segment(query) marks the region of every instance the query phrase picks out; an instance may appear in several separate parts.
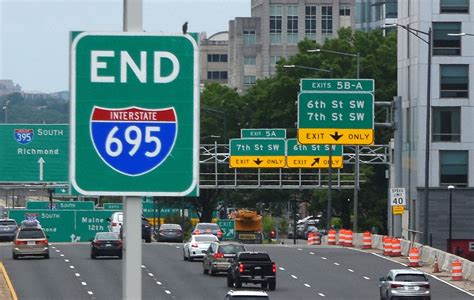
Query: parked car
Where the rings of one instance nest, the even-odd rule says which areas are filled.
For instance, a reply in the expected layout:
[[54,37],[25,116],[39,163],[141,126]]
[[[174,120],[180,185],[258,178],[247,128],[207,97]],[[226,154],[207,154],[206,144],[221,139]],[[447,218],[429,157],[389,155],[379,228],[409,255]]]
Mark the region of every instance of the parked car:
[[244,244],[233,242],[212,242],[209,246],[205,253],[203,260],[203,274],[209,274],[212,276],[219,272],[227,272],[227,271],[238,252],[246,251]]
[[13,259],[17,259],[22,256],[41,256],[47,259],[50,257],[49,250],[49,243],[47,237],[42,228],[38,227],[26,226],[28,227],[21,227],[17,232],[13,242],[12,255]]
[[265,300],[269,299],[269,298],[268,294],[264,291],[252,290],[230,290],[226,295],[225,300]]
[[183,249],[183,259],[185,260],[192,261],[198,258],[203,258],[205,254],[204,252],[208,249],[211,242],[217,242],[218,238],[214,235],[208,234],[204,234],[200,235],[192,235],[188,241],[184,244]]
[[123,212],[114,212],[107,220],[109,224],[108,223],[108,228],[110,232],[114,232],[119,233],[121,228],[123,224]]
[[409,269],[391,269],[385,277],[380,278],[380,282],[379,286],[381,299],[391,299],[405,297],[415,297],[426,300],[431,299],[430,290],[430,284],[425,274],[421,271]]
[[155,232],[154,237],[155,235],[155,240],[159,242],[177,242],[182,243],[183,241],[183,231],[180,225],[178,224],[162,224],[157,232]]
[[[151,243],[151,227],[147,218],[142,217],[141,223],[142,222],[141,230],[142,240],[145,240],[146,243]],[[121,225],[119,229],[119,235],[122,240],[123,238],[123,225]]]
[[17,222],[13,219],[0,219],[0,239],[10,240],[14,240],[18,227]]
[[192,235],[206,234],[212,234],[216,236],[220,239],[221,239],[223,234],[221,229],[218,224],[214,223],[197,223],[192,233]]
[[235,285],[236,288],[241,288],[243,283],[261,284],[262,289],[270,288],[268,290],[275,290],[276,286],[276,264],[272,261],[267,253],[263,252],[250,252],[239,252],[230,266],[227,273],[227,286],[231,287]]
[[122,241],[119,233],[111,232],[98,232],[95,236],[91,243],[91,251],[90,256],[93,260],[99,256],[118,256],[121,260],[122,256]]

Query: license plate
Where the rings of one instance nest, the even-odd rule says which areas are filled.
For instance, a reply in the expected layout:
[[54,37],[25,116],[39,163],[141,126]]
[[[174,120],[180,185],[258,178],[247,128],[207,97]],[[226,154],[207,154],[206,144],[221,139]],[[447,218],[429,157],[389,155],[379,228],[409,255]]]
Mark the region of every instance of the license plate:
[[106,243],[105,245],[106,247],[110,247],[113,246],[109,243]]
[[255,270],[261,270],[261,267],[255,267]]
[[27,245],[36,245],[36,242],[34,241],[29,241],[28,240]]

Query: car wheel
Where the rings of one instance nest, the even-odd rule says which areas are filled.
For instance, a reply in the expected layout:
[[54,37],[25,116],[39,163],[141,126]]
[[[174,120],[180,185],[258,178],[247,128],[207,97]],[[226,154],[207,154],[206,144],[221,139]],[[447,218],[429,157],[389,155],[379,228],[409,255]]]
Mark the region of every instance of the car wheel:
[[274,291],[276,288],[276,281],[270,281],[269,284],[269,290]]
[[122,259],[123,257],[123,253],[121,253],[118,255],[119,259]]
[[96,255],[95,254],[91,252],[91,256],[90,254],[91,259],[95,259],[96,257]]
[[183,250],[183,260],[186,261],[187,259],[187,258],[184,248]]
[[50,257],[49,253],[43,256],[45,260],[46,259],[49,259]]
[[217,272],[211,269],[210,270],[209,272],[210,276],[214,276],[218,273]]
[[147,238],[146,236],[145,242],[147,243],[151,243],[151,238],[149,235]]
[[207,270],[204,266],[203,264],[203,274],[209,274],[209,270]]
[[14,260],[17,260],[19,257],[19,255],[13,254],[12,256]]
[[191,255],[188,257],[188,261],[191,262],[194,260],[192,256]]
[[230,274],[228,272],[227,279],[227,287],[233,287],[233,280]]
[[267,289],[268,285],[267,282],[262,282],[261,284],[261,288],[264,290]]
[[242,284],[240,280],[238,279],[240,278],[235,278],[234,284],[235,286],[235,288],[241,288],[242,286]]

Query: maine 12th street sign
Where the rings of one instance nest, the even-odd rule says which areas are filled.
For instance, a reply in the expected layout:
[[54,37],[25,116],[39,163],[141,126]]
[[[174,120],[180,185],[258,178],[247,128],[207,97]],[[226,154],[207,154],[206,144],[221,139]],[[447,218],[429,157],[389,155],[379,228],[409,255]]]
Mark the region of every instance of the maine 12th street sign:
[[297,139],[287,139],[287,167],[292,168],[329,168],[329,153],[330,147],[332,147],[331,160],[331,168],[343,168],[343,145],[306,145],[298,144]]
[[[373,80],[359,80],[366,84],[357,84],[357,80],[329,79],[324,79],[320,80],[314,79],[310,81],[303,79],[301,85],[303,87],[314,87],[309,91],[301,91],[298,96],[298,141],[302,144],[328,144],[351,145],[369,145],[373,144],[374,138],[374,99],[373,92],[367,89],[373,88],[373,84],[366,83],[366,81],[373,82]],[[340,90],[334,91],[335,87],[341,86]],[[313,82],[312,86],[305,82]],[[320,85],[316,85],[320,81]]]
[[27,182],[31,183],[46,182],[68,182],[68,156],[69,126],[64,124],[59,125],[55,124],[48,125],[42,124],[6,124],[0,126],[0,137],[1,141],[0,152],[0,182]]
[[286,129],[241,129],[241,138],[286,138]]
[[199,93],[198,46],[192,36],[180,34],[170,35],[147,33],[97,33],[83,32],[73,38],[71,46],[71,105],[70,180],[76,190],[85,195],[164,196],[177,196],[196,195],[198,191],[199,161]]
[[284,139],[277,139],[264,138],[260,139],[230,139],[230,168],[281,168],[285,167],[285,158],[286,152]]

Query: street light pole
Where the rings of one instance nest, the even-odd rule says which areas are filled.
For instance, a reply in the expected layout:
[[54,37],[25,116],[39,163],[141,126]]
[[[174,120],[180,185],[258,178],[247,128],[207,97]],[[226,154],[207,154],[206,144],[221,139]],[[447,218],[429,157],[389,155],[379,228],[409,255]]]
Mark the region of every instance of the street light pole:
[[[424,170],[425,174],[424,191],[424,204],[423,208],[424,212],[424,228],[423,232],[424,238],[424,244],[428,245],[430,240],[429,231],[429,180],[430,176],[429,172],[430,160],[430,129],[431,107],[431,71],[432,49],[432,29],[430,26],[427,32],[411,28],[405,25],[396,23],[392,24],[386,24],[386,27],[398,27],[403,29],[415,36],[420,40],[427,44],[428,48],[427,73],[427,92],[426,105],[425,146],[425,163]],[[421,37],[420,34],[425,35],[426,38]]]
[[453,191],[455,187],[453,185],[449,185],[448,187],[449,193],[449,224],[448,243],[448,247],[447,251],[448,253],[452,253],[452,212],[452,191]]
[[293,65],[283,65],[284,68],[299,68],[311,70],[315,71],[319,71],[323,72],[330,73],[331,78],[332,76],[333,70],[317,68],[304,66],[300,65],[296,65],[292,64]]

